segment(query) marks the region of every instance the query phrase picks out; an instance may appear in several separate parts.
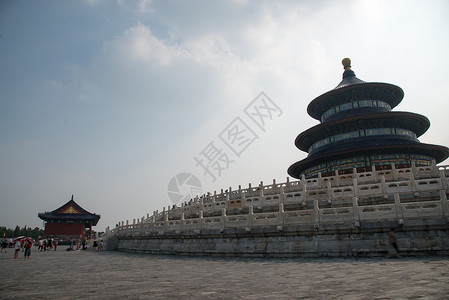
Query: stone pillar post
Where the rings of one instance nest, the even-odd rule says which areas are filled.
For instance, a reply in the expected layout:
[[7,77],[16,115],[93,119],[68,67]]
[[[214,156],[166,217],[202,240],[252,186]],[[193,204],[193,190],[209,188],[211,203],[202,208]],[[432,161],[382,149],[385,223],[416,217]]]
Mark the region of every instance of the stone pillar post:
[[338,171],[339,170],[335,170],[334,177],[335,175],[335,184],[338,188],[339,187],[341,182],[340,177]]
[[356,227],[360,227],[360,213],[358,203],[358,199],[360,199],[356,196],[352,198],[353,214],[354,222],[354,226]]
[[443,170],[439,170],[439,176],[442,183],[442,185],[443,189],[448,190],[448,182],[445,176],[445,171]]
[[412,173],[414,177],[415,178],[419,178],[418,169],[417,169],[415,161],[412,161],[411,166],[412,164]]
[[224,229],[226,226],[226,208],[223,208],[222,210],[221,223],[221,227]]
[[254,213],[253,212],[253,206],[250,206],[249,208],[248,219],[248,223],[247,225],[251,227],[253,224]]
[[387,188],[386,184],[385,177],[384,175],[381,175],[381,185],[382,193],[385,195],[387,192]]
[[168,224],[169,220],[168,217],[168,213],[166,212],[164,212],[164,231],[167,231],[168,229]]
[[373,182],[377,182],[378,178],[377,180],[377,173],[375,167],[376,166],[371,166],[371,173],[373,181]]
[[279,201],[280,203],[284,203],[285,197],[284,186],[281,185],[280,187],[279,196]]
[[392,172],[393,180],[397,180],[398,178],[398,172],[395,166],[395,163],[391,163],[391,168]]
[[314,205],[314,221],[315,225],[320,223],[320,217],[319,210],[318,199],[314,199],[313,203]]
[[307,197],[307,186],[305,185],[303,186],[302,187],[302,205],[304,206],[306,205]]
[[284,224],[284,205],[283,203],[279,203],[278,221],[278,222],[280,225]]
[[291,183],[290,182],[289,177],[286,177],[286,186],[285,191],[290,192]]
[[317,181],[318,187],[320,187],[321,189],[323,181],[322,176],[320,171],[318,174]]
[[327,183],[327,191],[328,203],[331,204],[333,197],[333,193],[332,186],[330,180],[328,180]]
[[394,196],[395,208],[399,224],[402,225],[404,222],[403,210],[402,205],[400,201],[400,196],[397,192]]
[[181,214],[180,224],[181,230],[181,232],[184,228],[185,222],[185,215],[183,211]]
[[306,181],[305,176],[304,174],[301,175],[300,184],[301,188],[302,188],[306,185]]
[[432,160],[431,165],[431,176],[433,177],[437,177],[439,172],[438,167],[436,165],[436,161],[434,160]]
[[358,183],[357,179],[353,179],[353,189],[354,197],[359,197],[359,190]]
[[449,206],[447,197],[446,192],[446,190],[441,190],[439,191],[440,197],[440,199],[442,207],[443,214],[446,219],[447,222],[449,222]]
[[201,230],[203,227],[203,211],[200,211],[199,214],[199,224]]
[[417,192],[417,190],[415,177],[412,171],[410,174],[410,184],[411,190],[415,195]]

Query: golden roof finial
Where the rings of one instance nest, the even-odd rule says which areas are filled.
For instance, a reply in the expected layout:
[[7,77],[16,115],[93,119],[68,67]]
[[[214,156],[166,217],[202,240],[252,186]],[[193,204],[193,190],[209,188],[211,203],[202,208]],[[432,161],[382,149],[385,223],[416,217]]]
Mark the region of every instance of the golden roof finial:
[[345,71],[347,70],[351,70],[351,62],[350,58],[344,58],[342,61],[343,67],[344,65],[344,69]]

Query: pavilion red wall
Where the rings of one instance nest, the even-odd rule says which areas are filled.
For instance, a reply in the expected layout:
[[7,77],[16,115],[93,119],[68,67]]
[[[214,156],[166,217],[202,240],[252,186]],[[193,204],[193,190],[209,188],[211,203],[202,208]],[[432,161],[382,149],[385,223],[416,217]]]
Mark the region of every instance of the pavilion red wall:
[[78,223],[46,223],[45,226],[45,235],[66,235],[77,236],[84,235],[85,233],[85,228],[84,224]]

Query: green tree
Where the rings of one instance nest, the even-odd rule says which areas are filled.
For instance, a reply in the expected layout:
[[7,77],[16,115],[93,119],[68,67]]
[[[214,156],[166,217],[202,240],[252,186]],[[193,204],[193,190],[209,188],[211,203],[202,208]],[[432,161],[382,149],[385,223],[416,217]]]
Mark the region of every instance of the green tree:
[[17,225],[14,230],[14,234],[13,232],[14,237],[16,237],[20,236],[20,227]]
[[7,228],[4,226],[0,226],[0,238],[12,238],[20,236],[28,236],[34,239],[39,239],[43,237],[44,237],[44,230],[40,229],[41,228],[36,227],[33,229],[30,228],[25,226],[24,228],[20,228],[19,226],[16,226],[14,230]]

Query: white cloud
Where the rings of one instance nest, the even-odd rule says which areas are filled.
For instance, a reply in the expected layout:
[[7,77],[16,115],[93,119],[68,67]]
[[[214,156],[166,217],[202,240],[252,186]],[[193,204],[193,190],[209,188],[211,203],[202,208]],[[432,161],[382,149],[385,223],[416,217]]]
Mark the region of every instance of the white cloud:
[[139,62],[139,61],[148,62],[148,61],[155,62],[161,65],[167,66],[172,64],[175,59],[186,55],[182,50],[175,46],[166,45],[163,41],[154,36],[149,28],[143,24],[139,24],[130,28],[114,41],[105,44],[105,51],[107,52],[111,50],[116,52],[118,56]]
[[63,86],[63,83],[59,81],[53,80],[49,80],[48,82],[47,80],[47,84],[46,82],[47,86],[48,86],[52,88],[57,88]]
[[139,0],[138,4],[138,8],[140,13],[150,13],[154,11],[151,7],[150,7],[153,1],[151,0]]

